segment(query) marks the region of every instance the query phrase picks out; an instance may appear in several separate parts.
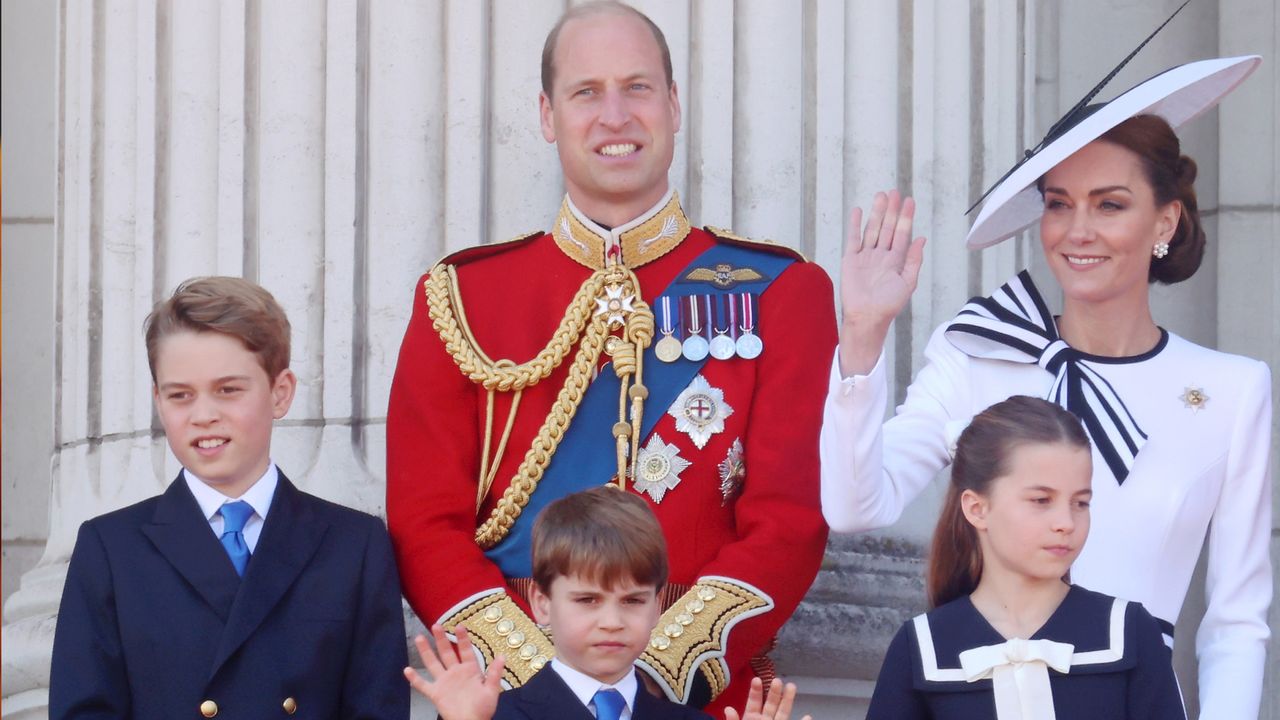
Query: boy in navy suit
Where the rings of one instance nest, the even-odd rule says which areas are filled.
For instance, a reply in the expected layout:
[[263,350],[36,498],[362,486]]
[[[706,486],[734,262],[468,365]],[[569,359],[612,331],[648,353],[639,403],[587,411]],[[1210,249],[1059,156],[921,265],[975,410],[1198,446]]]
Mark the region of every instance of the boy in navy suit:
[[273,718],[296,714],[310,718],[408,718],[408,694],[397,676],[406,659],[400,590],[388,536],[380,520],[298,491],[270,460],[271,425],[289,409],[298,381],[289,369],[290,325],[282,309],[267,290],[239,278],[213,277],[186,281],[147,318],[145,333],[156,410],[182,471],[163,494],[83,523],[71,558],[54,640],[49,706],[51,718]]
[[[532,533],[533,575],[532,608],[538,624],[550,630],[556,657],[532,661],[542,668],[520,687],[500,693],[504,659],[501,655],[483,674],[466,627],[458,625],[456,654],[439,624],[431,628],[439,656],[421,635],[414,642],[434,683],[407,666],[403,671],[412,686],[434,702],[443,720],[541,720],[660,720],[707,719],[705,713],[654,694],[635,667],[636,662],[650,642],[661,612],[659,596],[668,576],[667,551],[662,529],[648,505],[640,496],[603,486],[565,496],[548,505],[537,518]],[[774,680],[766,704],[759,679],[754,679],[745,717],[750,719],[787,720],[795,694],[795,686]],[[512,653],[525,651],[519,631],[502,625],[501,613],[484,613],[478,622],[492,622]],[[686,625],[699,622],[702,608],[690,606]],[[735,710],[726,708],[726,719],[738,720]]]

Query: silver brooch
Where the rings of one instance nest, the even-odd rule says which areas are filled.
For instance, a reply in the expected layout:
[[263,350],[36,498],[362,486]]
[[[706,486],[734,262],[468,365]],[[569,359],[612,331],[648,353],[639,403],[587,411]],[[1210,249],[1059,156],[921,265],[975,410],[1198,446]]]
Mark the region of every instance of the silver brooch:
[[1191,386],[1187,386],[1179,399],[1183,402],[1185,407],[1195,412],[1202,410],[1210,399],[1202,388]]
[[697,448],[702,449],[713,434],[724,431],[724,420],[733,414],[734,409],[725,402],[723,390],[711,386],[702,375],[697,374],[686,389],[682,391],[668,411],[668,414],[675,418],[677,431],[687,433]]
[[668,490],[674,489],[681,481],[680,474],[692,464],[678,455],[678,449],[675,445],[665,443],[656,432],[646,445],[639,450],[635,471],[634,486],[637,491],[648,494],[655,503],[660,503]]

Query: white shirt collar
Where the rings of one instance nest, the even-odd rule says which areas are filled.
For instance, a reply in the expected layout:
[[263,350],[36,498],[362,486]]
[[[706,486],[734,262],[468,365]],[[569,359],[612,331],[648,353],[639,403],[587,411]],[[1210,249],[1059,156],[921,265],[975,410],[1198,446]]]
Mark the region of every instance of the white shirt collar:
[[575,695],[586,707],[590,707],[596,692],[602,689],[612,688],[617,690],[622,696],[626,704],[626,713],[634,716],[634,706],[635,698],[638,688],[638,682],[634,671],[627,673],[618,683],[611,685],[603,683],[571,667],[557,657],[552,659],[551,664],[552,669],[557,673]]
[[206,520],[211,521],[225,503],[243,500],[249,504],[260,518],[264,520],[271,504],[278,482],[278,470],[274,462],[269,462],[267,469],[261,477],[239,498],[229,498],[200,479],[192,472],[183,467],[183,477],[196,500]]

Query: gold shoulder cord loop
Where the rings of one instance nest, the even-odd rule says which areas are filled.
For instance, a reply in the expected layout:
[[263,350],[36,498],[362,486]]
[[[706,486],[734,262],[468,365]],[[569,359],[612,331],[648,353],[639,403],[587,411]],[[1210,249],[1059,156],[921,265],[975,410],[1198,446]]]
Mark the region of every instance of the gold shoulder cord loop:
[[[626,294],[635,300],[622,323],[623,337],[614,367],[621,381],[622,395],[615,435],[625,426],[626,433],[618,437],[618,486],[625,486],[628,450],[633,465],[637,456],[645,390],[642,381],[642,354],[653,338],[654,320],[650,308],[641,300],[639,281],[628,268],[616,264],[592,273],[575,295],[549,343],[530,361],[520,364],[504,359],[493,361],[480,349],[469,327],[458,290],[455,268],[439,263],[423,285],[433,326],[458,367],[467,377],[489,391],[483,454],[477,492],[477,510],[485,501],[506,448],[522,390],[548,377],[577,345],[568,376],[549,413],[496,507],[475,532],[476,543],[485,550],[502,541],[528,502],[584,396],[610,331],[610,313],[594,312],[597,301],[606,297],[606,287]],[[516,391],[511,410],[495,456],[489,461],[495,391]],[[630,419],[624,400],[631,397]]]

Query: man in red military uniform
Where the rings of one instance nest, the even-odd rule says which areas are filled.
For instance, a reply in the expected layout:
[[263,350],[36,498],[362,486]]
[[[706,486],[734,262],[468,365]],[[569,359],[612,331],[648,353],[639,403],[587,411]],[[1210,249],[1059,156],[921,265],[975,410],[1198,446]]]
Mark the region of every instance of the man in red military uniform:
[[568,192],[550,231],[465,250],[443,260],[414,288],[414,307],[392,387],[388,420],[388,519],[408,600],[425,622],[466,626],[488,663],[499,653],[507,658],[506,682],[517,686],[551,661],[551,642],[528,616],[529,532],[538,509],[569,492],[607,483],[647,497],[661,523],[670,549],[670,583],[662,594],[665,611],[639,664],[651,689],[685,703],[742,706],[751,676],[772,673],[764,653],[817,574],[827,534],[819,509],[817,441],[826,382],[824,365],[836,342],[831,282],[822,270],[785,247],[743,240],[723,231],[691,227],[667,178],[682,114],[664,37],[647,17],[623,4],[593,3],[572,8],[547,37],[540,102],[543,135],[557,146]]

